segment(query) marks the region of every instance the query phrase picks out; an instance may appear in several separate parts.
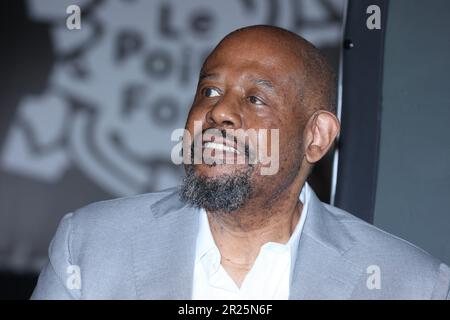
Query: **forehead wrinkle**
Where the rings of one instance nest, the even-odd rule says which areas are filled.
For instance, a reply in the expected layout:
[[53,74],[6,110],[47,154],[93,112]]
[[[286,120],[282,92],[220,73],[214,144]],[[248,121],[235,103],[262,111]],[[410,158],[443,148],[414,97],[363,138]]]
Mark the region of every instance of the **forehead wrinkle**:
[[288,72],[276,73],[274,75],[274,69],[277,63],[262,63],[256,59],[253,60],[249,59],[243,59],[240,61],[235,61],[231,64],[216,64],[211,67],[206,67],[200,74],[200,78],[219,78],[226,73],[233,76],[239,75],[238,76],[243,79],[255,83],[253,84],[264,86],[268,88],[274,88],[280,78],[281,80],[286,75],[288,75]]

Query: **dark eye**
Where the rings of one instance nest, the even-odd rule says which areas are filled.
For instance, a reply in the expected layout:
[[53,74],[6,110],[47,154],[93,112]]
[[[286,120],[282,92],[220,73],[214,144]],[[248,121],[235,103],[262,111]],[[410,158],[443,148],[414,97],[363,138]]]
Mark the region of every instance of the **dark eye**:
[[260,105],[264,104],[263,101],[261,101],[258,97],[254,96],[250,96],[249,99],[250,103],[258,105]]
[[204,96],[209,97],[216,97],[220,96],[220,94],[218,90],[213,88],[205,88],[203,92]]

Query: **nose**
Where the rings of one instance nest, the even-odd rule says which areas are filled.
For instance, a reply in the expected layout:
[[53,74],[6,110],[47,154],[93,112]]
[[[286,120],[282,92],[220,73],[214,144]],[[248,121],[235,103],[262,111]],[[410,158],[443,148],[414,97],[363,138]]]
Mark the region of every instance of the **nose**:
[[241,114],[239,110],[238,102],[233,100],[230,96],[224,96],[221,100],[217,101],[215,105],[207,112],[206,117],[206,121],[209,125],[220,128],[227,129],[237,129],[242,127],[242,118]]

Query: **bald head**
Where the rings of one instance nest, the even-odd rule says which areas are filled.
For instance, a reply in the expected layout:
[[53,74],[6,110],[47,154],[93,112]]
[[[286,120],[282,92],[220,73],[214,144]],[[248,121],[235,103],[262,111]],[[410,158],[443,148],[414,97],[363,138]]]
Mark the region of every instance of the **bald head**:
[[336,80],[333,70],[322,53],[312,44],[300,36],[288,30],[278,27],[266,25],[256,25],[242,28],[234,31],[229,34],[219,43],[205,62],[205,65],[210,57],[214,55],[219,49],[236,43],[242,48],[242,52],[247,51],[252,49],[252,44],[257,43],[261,44],[268,48],[268,54],[274,57],[278,56],[296,65],[294,75],[298,88],[298,93],[300,101],[300,105],[310,112],[317,110],[326,110],[335,113],[336,101]]

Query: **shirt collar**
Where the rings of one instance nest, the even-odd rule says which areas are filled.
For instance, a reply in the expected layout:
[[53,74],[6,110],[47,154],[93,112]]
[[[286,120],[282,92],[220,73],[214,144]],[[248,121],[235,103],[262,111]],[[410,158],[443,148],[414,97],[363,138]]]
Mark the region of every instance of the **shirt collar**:
[[200,211],[200,221],[199,232],[197,240],[196,249],[196,261],[200,259],[204,256],[209,252],[218,248],[216,245],[211,232],[207,215],[205,210],[202,208]]
[[[216,245],[210,229],[208,218],[205,210],[202,208],[200,211],[200,220],[199,231],[196,244],[196,255],[195,259],[196,263],[205,257],[213,263],[214,269],[218,269],[220,261],[220,253]],[[303,205],[299,221],[296,226],[292,235],[286,244],[282,244],[270,242],[266,243],[263,247],[269,244],[283,246],[288,246],[291,254],[291,275],[296,261],[299,242],[302,231],[306,220],[311,194],[311,188],[306,181],[300,193],[299,199]]]

